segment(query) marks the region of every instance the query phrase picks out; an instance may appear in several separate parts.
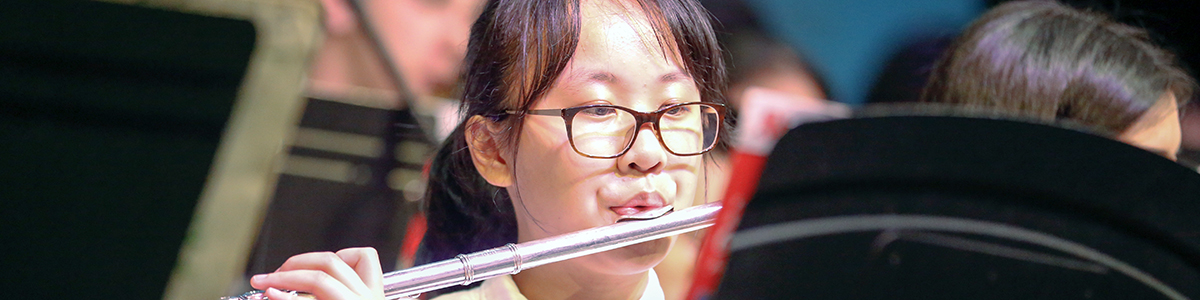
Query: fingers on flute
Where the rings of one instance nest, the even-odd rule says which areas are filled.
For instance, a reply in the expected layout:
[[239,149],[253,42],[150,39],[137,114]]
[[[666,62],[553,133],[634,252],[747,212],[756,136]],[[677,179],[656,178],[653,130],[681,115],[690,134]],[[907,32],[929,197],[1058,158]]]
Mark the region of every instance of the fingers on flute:
[[269,299],[306,299],[297,295],[279,290],[301,291],[309,293],[321,300],[348,300],[367,299],[353,291],[341,282],[324,272],[315,270],[291,270],[258,275],[251,278],[251,285],[256,288],[266,290],[266,294]]
[[367,247],[361,248],[350,248],[341,250],[336,253],[338,257],[354,270],[363,283],[374,293],[376,293],[381,298],[383,294],[382,279],[382,270],[377,251],[373,248]]
[[[297,255],[290,258],[274,273],[254,276],[251,280],[251,285],[259,289],[272,288],[305,292],[312,294],[323,300],[372,298],[379,299],[383,296],[378,256],[374,249],[366,248],[354,248],[341,251],[337,254],[330,252],[316,252]],[[359,274],[369,274],[366,282]]]
[[[339,255],[331,252],[312,252],[294,256],[288,259],[280,268],[277,272],[281,271],[302,270],[316,270],[321,271],[327,274],[337,281],[342,283],[351,290],[358,294],[367,295],[371,295],[372,289],[366,285],[355,269]],[[379,259],[375,258],[377,264]]]

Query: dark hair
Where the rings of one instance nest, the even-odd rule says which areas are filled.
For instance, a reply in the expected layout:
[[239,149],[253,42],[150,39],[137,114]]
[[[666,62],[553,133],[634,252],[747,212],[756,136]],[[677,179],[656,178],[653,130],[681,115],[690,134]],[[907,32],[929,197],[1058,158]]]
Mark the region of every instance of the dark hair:
[[791,46],[762,32],[741,31],[729,33],[726,38],[722,40],[724,48],[728,51],[730,60],[728,66],[730,81],[731,85],[753,83],[757,76],[764,74],[779,74],[785,72],[798,72],[809,76],[820,93],[826,99],[830,99],[829,87],[823,75],[816,70],[808,58]]
[[[467,119],[473,116],[485,116],[504,125],[507,145],[515,145],[523,119],[521,115],[505,116],[505,110],[527,110],[551,88],[574,54],[581,28],[579,0],[567,1],[501,0],[488,2],[481,16],[473,26],[468,48],[461,112],[467,117],[446,140],[435,156],[430,171],[425,207],[429,222],[418,264],[448,259],[457,255],[501,246],[517,240],[516,223],[512,203],[506,191],[488,184],[479,174],[473,164],[465,136]],[[638,0],[641,8],[646,14],[666,55],[677,53],[681,56],[681,67],[696,81],[702,101],[725,103],[725,76],[721,53],[704,10],[692,0]],[[721,136],[728,136],[728,126],[723,126]]]
[[884,64],[883,69],[877,74],[865,100],[865,104],[898,103],[907,103],[920,102],[923,91],[928,83],[935,64],[943,55],[953,42],[955,35],[941,33],[910,36],[907,43],[889,57]]
[[993,8],[970,25],[938,63],[922,96],[923,101],[961,104],[994,108],[1042,120],[1068,120],[1116,134],[1123,132],[1133,124],[1167,92],[1172,92],[1181,103],[1191,98],[1194,82],[1177,64],[1173,55],[1151,43],[1145,30],[1118,23],[1101,14],[1079,10],[1053,2],[1008,2]]
[[744,0],[700,0],[700,3],[710,11],[718,23],[715,30],[718,41],[725,51],[726,65],[731,87],[749,83],[762,74],[776,74],[784,72],[798,72],[809,76],[821,94],[827,99],[831,98],[829,86],[826,79],[815,67],[807,56],[768,31],[762,24],[756,11]]

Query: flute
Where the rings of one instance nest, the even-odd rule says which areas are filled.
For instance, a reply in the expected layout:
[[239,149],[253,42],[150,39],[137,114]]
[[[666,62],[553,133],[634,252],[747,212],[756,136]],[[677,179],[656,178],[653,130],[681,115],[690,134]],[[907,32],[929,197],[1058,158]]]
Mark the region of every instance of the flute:
[[[455,258],[383,274],[383,280],[385,298],[390,300],[407,297],[415,297],[423,293],[455,285],[466,285],[491,278],[508,274],[516,274],[523,270],[543,265],[624,247],[702,229],[712,225],[721,207],[719,203],[709,203],[669,213],[649,219],[626,221],[518,244],[512,244],[468,254],[460,254]],[[265,299],[259,290],[232,298],[221,298],[231,300],[250,300]]]

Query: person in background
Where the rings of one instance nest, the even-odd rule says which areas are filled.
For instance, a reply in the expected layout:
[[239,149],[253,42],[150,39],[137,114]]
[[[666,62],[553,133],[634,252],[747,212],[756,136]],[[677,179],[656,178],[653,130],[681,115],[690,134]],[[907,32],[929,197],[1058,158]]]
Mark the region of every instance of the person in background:
[[408,216],[416,212],[424,187],[422,169],[436,142],[448,129],[437,130],[439,122],[455,122],[456,101],[439,99],[450,95],[456,87],[466,49],[470,26],[482,7],[482,0],[322,0],[324,28],[323,44],[313,59],[307,78],[305,110],[290,148],[246,272],[250,275],[274,270],[289,257],[299,253],[365,246],[378,247],[385,262],[384,271],[394,269],[397,261],[412,257],[400,257],[399,245]]
[[[447,139],[433,161],[427,195],[428,229],[420,262],[438,261],[471,252],[612,224],[622,216],[670,205],[684,209],[695,201],[704,167],[703,159],[710,150],[722,148],[729,128],[725,121],[725,71],[719,47],[704,9],[692,0],[585,0],[571,1],[501,0],[489,2],[471,32],[463,92],[465,119]],[[661,299],[665,297],[652,268],[665,258],[675,239],[671,237],[543,266],[483,281],[478,287],[438,297],[442,299]],[[321,300],[382,299],[381,270],[373,248],[351,248],[334,253],[324,252],[295,255],[274,272],[254,276],[250,282],[273,300],[297,299],[281,289],[311,293]]]
[[889,57],[872,85],[864,104],[899,104],[920,102],[922,92],[926,85],[935,64],[952,42],[955,36],[943,34],[914,35],[906,40],[910,41]]
[[[482,0],[366,0],[358,1],[379,38],[410,92],[418,96],[450,96],[455,88],[465,51],[470,25],[478,15]],[[381,61],[372,37],[365,31],[351,3],[358,0],[321,0],[325,13],[325,39],[309,73],[310,89],[344,94],[357,87],[396,92],[397,87],[388,74],[390,66]]]
[[1001,4],[982,15],[957,39],[936,67],[922,96],[924,102],[947,103],[993,109],[1048,121],[1068,121],[1093,127],[1119,140],[1172,159],[1176,158],[1181,142],[1179,107],[1192,96],[1195,83],[1179,66],[1172,54],[1150,42],[1144,30],[1114,22],[1105,15],[1078,10],[1055,2],[1043,1],[1024,1]]
[[[758,25],[750,13],[750,9],[739,1],[729,1],[722,4],[709,4],[719,8],[714,13],[722,25],[718,30],[718,38],[729,59],[727,66],[730,81],[729,94],[731,108],[736,111],[742,104],[747,96],[771,97],[775,101],[783,101],[806,107],[815,112],[824,111],[827,107],[842,105],[829,100],[829,90],[824,78],[804,56],[793,47],[775,38]],[[726,153],[717,153],[709,163],[715,170],[707,180],[709,199],[718,200],[723,195],[729,176],[723,172],[729,169]],[[732,21],[721,20],[729,11],[733,11],[738,17],[728,16]]]
[[[434,140],[442,140],[457,120],[452,114],[446,114],[447,107],[457,108],[457,101],[446,99],[455,97],[471,23],[476,19],[484,0],[321,0],[325,13],[325,40],[309,74],[309,89],[312,94],[331,95],[335,98],[360,98],[347,101],[368,101],[360,105],[403,108],[411,104],[399,99],[407,93],[417,113],[434,117],[433,128],[424,129],[434,133]],[[366,15],[360,15],[351,3],[357,3]],[[386,52],[386,60],[377,52],[381,49]],[[396,72],[401,79],[395,80],[390,72]],[[367,27],[374,29],[374,37],[367,31]],[[371,24],[362,24],[364,19]]]
[[[730,85],[728,95],[732,109],[736,110],[741,106],[746,95],[768,97],[781,101],[792,102],[818,110],[830,104],[827,85],[822,77],[799,51],[770,34],[761,24],[759,16],[748,3],[740,0],[700,0],[701,4],[707,8],[716,20],[715,28],[718,41],[725,53],[727,60],[726,69],[729,74]],[[655,268],[668,300],[677,300],[684,298],[692,282],[693,273],[703,231],[681,235],[665,260]],[[727,151],[715,151],[710,159],[705,159],[706,169],[697,201],[720,201],[724,195],[730,176],[731,167]],[[749,90],[756,91],[748,94]]]
[[790,46],[761,32],[753,31],[737,31],[725,38],[723,45],[730,54],[730,93],[735,106],[739,104],[747,89],[754,87],[769,89],[778,92],[815,100],[829,100],[827,84],[806,58]]
[[727,68],[730,80],[730,96],[735,107],[746,89],[752,87],[765,88],[802,97],[826,100],[830,99],[827,84],[822,76],[801,52],[769,32],[763,25],[758,14],[751,5],[741,0],[705,0],[701,2],[717,20],[716,28],[718,39],[728,58]]

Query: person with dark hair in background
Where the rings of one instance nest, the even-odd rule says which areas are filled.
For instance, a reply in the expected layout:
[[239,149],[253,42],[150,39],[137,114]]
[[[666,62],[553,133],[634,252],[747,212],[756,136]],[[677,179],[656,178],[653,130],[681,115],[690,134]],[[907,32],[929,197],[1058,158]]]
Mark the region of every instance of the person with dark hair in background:
[[922,96],[922,101],[957,104],[997,110],[1048,121],[1068,121],[1093,127],[1119,140],[1175,160],[1180,147],[1180,131],[1179,108],[1182,102],[1191,98],[1195,83],[1178,65],[1173,55],[1150,42],[1144,30],[1114,22],[1105,15],[1077,10],[1057,2],[1007,2],[990,10],[970,25],[937,65]]
[[[729,88],[728,97],[732,109],[739,109],[748,90],[755,90],[757,95],[768,93],[776,99],[816,107],[828,106],[828,86],[823,78],[799,51],[773,36],[761,25],[759,16],[746,2],[739,0],[700,0],[701,4],[708,9],[718,23],[715,27],[718,42],[725,51],[726,69],[729,75]],[[694,267],[700,244],[699,237],[703,235],[702,231],[680,236],[666,259],[655,268],[667,300],[676,300],[685,298],[692,281]],[[726,153],[714,153],[711,159],[707,161],[698,201],[720,201],[730,177],[731,166]]]
[[725,46],[730,55],[730,94],[736,105],[747,89],[754,87],[764,88],[801,97],[822,100],[829,100],[828,87],[824,79],[803,56],[792,47],[762,33],[745,31],[737,32],[725,39]]
[[[807,58],[793,47],[769,33],[760,22],[760,17],[748,3],[740,0],[700,0],[701,4],[706,7],[716,20],[714,27],[719,45],[725,50],[724,56],[727,60],[725,65],[729,80],[728,97],[732,110],[736,112],[748,90],[756,90],[758,95],[769,94],[774,100],[790,102],[812,107],[817,110],[830,104],[828,84]],[[705,180],[708,199],[717,201],[724,193],[724,186],[727,182],[729,165],[725,153],[715,153]],[[673,259],[671,264],[690,269],[690,259]],[[690,282],[690,272],[681,272],[676,281],[685,284]]]
[[[467,117],[446,140],[433,161],[426,198],[429,225],[420,262],[440,261],[462,254],[615,223],[619,217],[664,206],[687,207],[696,199],[707,151],[722,147],[728,128],[724,118],[725,76],[721,53],[703,7],[691,0],[613,0],[535,1],[499,0],[488,3],[472,30],[468,51],[462,110]],[[480,287],[439,297],[443,299],[663,299],[663,293],[651,268],[664,258],[675,239],[671,237],[574,259],[482,281]],[[297,299],[279,289],[308,292],[323,300],[382,298],[381,273],[374,249],[352,248],[333,253],[311,253],[294,256],[273,273],[254,276],[250,283],[272,299]]]
[[954,37],[953,35],[941,35],[927,34],[914,37],[898,51],[889,56],[883,68],[877,76],[865,100],[865,104],[892,104],[920,102],[921,94],[927,83],[935,63],[939,59],[949,46]]
[[745,90],[751,87],[760,87],[794,95],[816,99],[829,99],[828,86],[824,78],[814,67],[804,55],[791,46],[769,33],[760,22],[760,18],[750,5],[740,0],[706,0],[701,2],[713,15],[719,23],[716,27],[719,42],[727,54],[728,61],[726,65],[729,73],[730,85],[730,98],[735,106]]

